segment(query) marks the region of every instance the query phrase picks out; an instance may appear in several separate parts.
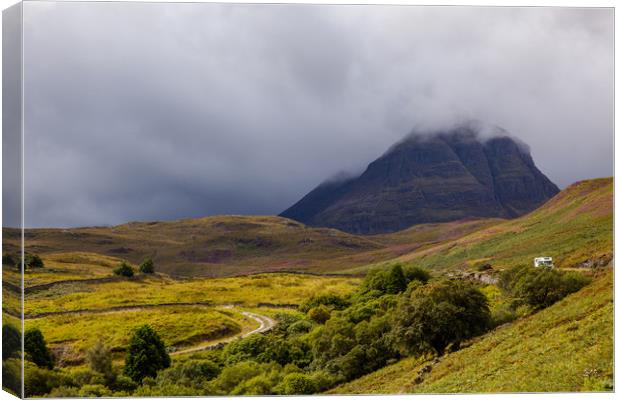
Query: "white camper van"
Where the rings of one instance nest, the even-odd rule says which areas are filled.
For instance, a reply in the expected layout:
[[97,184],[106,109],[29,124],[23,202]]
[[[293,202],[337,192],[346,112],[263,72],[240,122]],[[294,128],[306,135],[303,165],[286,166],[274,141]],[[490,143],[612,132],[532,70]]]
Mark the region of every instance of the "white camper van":
[[538,258],[534,258],[534,267],[544,267],[553,268],[554,266],[552,257],[536,257]]

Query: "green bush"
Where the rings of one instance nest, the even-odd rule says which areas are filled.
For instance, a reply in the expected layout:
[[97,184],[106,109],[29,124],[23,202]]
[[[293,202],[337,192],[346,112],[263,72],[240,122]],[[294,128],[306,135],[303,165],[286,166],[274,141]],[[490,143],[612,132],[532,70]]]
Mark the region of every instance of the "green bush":
[[299,320],[292,324],[287,328],[286,333],[293,335],[297,334],[306,333],[310,332],[315,325],[310,321],[306,320]]
[[256,376],[260,375],[263,371],[264,366],[259,364],[254,361],[243,361],[236,364],[225,367],[216,380],[216,385],[225,393],[230,393],[240,382],[248,380]]
[[427,283],[431,278],[431,274],[426,270],[422,268],[414,266],[408,266],[403,269],[404,275],[408,283],[414,281],[418,281],[422,283]]
[[51,392],[55,388],[63,386],[74,386],[74,385],[70,378],[61,372],[39,367],[30,362],[26,362],[24,366],[24,388],[26,397],[40,397]]
[[407,296],[402,297],[393,315],[393,329],[391,333],[391,339],[402,353],[412,355],[420,355],[427,352],[442,354],[449,345],[457,347],[463,340],[480,334],[486,331],[491,325],[491,318],[487,298],[472,284],[460,281],[448,281],[421,286],[414,290]]
[[274,386],[276,386],[276,382],[267,374],[262,374],[251,378],[238,384],[229,394],[234,396],[245,395],[256,396],[259,395],[272,395]]
[[275,319],[277,323],[271,331],[272,334],[281,335],[286,335],[290,326],[304,319],[301,316],[287,313],[275,313]]
[[229,394],[234,395],[272,395],[277,394],[276,387],[282,380],[282,374],[286,372],[278,365],[274,363],[269,363],[267,364],[261,364],[261,372],[260,374],[240,382]]
[[130,277],[132,277],[134,274],[133,268],[125,262],[122,262],[119,267],[113,270],[114,274],[121,276]]
[[115,380],[116,376],[112,367],[112,355],[109,347],[105,346],[101,340],[98,340],[92,348],[88,350],[87,357],[91,370],[101,374],[105,379],[105,383],[109,384]]
[[31,254],[27,253],[24,257],[25,257],[24,260],[25,268],[44,268],[44,264],[42,260],[39,256],[35,254]]
[[21,349],[21,336],[20,331],[13,326],[9,324],[4,324],[2,328],[2,359],[5,360],[14,356],[18,355],[18,353]]
[[106,380],[103,374],[90,370],[79,369],[72,372],[71,377],[72,381],[79,387],[90,384],[105,384]]
[[21,397],[21,359],[8,359],[2,362],[2,388],[9,391],[17,397]]
[[126,376],[122,375],[116,375],[114,381],[109,384],[109,388],[116,392],[132,393],[138,386],[132,379]]
[[150,377],[155,378],[159,370],[170,367],[170,358],[167,352],[164,344],[155,330],[148,325],[143,325],[135,331],[129,343],[125,360],[124,374],[136,382],[140,383],[145,377]]
[[161,371],[156,378],[157,384],[181,384],[196,387],[202,385],[203,381],[207,381],[217,377],[221,369],[217,364],[209,360],[194,360],[190,359],[182,362],[176,362],[169,368]]
[[153,259],[148,258],[140,264],[139,268],[140,272],[145,273],[151,274],[155,272],[154,264],[152,260]]
[[47,346],[42,333],[38,328],[31,328],[26,331],[24,337],[24,349],[26,354],[26,358],[34,363],[38,366],[50,369],[54,367],[53,357]]
[[112,393],[110,389],[105,386],[101,384],[88,384],[81,387],[79,391],[79,397],[109,397]]
[[336,294],[329,293],[327,294],[321,294],[313,296],[304,302],[299,306],[299,310],[304,313],[306,313],[311,309],[320,305],[323,305],[336,310],[340,310],[344,309],[351,304],[344,298]]
[[388,294],[397,294],[405,291],[409,283],[415,281],[425,283],[429,281],[431,277],[427,271],[421,268],[410,266],[403,268],[401,264],[394,264],[387,268],[375,268],[370,270],[365,277],[361,287],[361,295],[372,293],[376,297]]
[[330,310],[327,306],[321,304],[309,310],[307,314],[309,319],[314,322],[319,324],[323,324],[330,319],[331,315]]
[[290,374],[286,375],[281,383],[278,387],[278,392],[285,395],[296,395],[311,394],[316,391],[316,387],[315,383],[312,378],[307,375],[299,372],[295,372]]
[[575,272],[562,272],[556,269],[546,268],[537,268],[529,266],[520,266],[502,272],[500,276],[500,287],[508,294],[513,297],[516,306],[525,304],[537,309],[545,308],[563,298],[569,294],[577,291],[586,285],[590,283],[591,279],[583,274]]
[[314,383],[316,391],[316,393],[320,393],[325,391],[334,386],[336,380],[334,376],[322,370],[311,372],[310,376]]
[[344,380],[350,380],[380,368],[386,364],[388,360],[397,356],[386,337],[389,333],[391,328],[387,314],[373,316],[370,320],[354,323],[349,320],[345,312],[334,316],[323,325],[311,332],[308,339],[310,343],[313,357],[312,366],[316,369],[322,369],[334,377],[333,383]]
[[511,322],[518,318],[518,316],[514,309],[508,304],[503,304],[492,311],[492,326],[496,327],[506,323]]
[[249,360],[262,361],[264,353],[269,345],[269,339],[264,335],[251,335],[244,338],[241,338],[230,343],[224,348],[223,357],[227,366],[243,361]]
[[62,386],[54,388],[53,388],[49,394],[49,397],[55,398],[72,397],[80,397],[80,390],[78,387],[68,386]]

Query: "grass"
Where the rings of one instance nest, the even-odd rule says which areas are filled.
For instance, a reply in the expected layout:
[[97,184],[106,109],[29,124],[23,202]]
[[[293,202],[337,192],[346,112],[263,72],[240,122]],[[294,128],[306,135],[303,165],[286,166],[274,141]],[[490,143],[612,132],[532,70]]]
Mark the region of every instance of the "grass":
[[116,352],[122,352],[129,340],[134,329],[144,324],[150,324],[160,335],[166,344],[178,350],[255,328],[256,322],[244,316],[236,310],[222,310],[201,306],[180,306],[171,308],[135,310],[101,314],[75,314],[49,317],[25,321],[26,329],[33,327],[39,328],[45,336],[46,340],[63,364],[78,364],[84,361],[85,353],[100,338]]
[[18,315],[21,314],[21,307],[20,294],[9,290],[5,286],[2,289],[2,309],[14,315]]
[[[330,393],[365,394],[390,393],[463,393],[592,391],[609,390],[613,380],[613,272],[608,270],[587,287],[542,311],[512,323],[504,325],[476,340],[468,347],[446,355],[436,364],[429,363],[422,359],[409,358],[336,388]],[[432,365],[432,369],[420,384],[415,384],[414,379],[422,367],[428,364]]]
[[262,307],[260,303],[281,304],[297,304],[313,294],[323,292],[349,293],[355,290],[361,279],[353,277],[328,277],[288,274],[264,274],[241,277],[207,279],[199,278],[180,280],[158,275],[120,281],[90,284],[77,282],[56,285],[48,289],[26,295],[26,314],[38,314],[51,311],[71,311],[89,309],[106,309],[117,306],[141,305],[188,302],[208,302],[214,305],[235,304],[234,308],[217,308],[213,306],[181,306],[120,310],[93,314],[85,313],[46,316],[42,318],[26,319],[26,327],[38,327],[64,366],[81,365],[84,361],[85,353],[101,336],[109,346],[118,351],[118,361],[134,327],[147,323],[153,326],[167,344],[177,350],[204,344],[212,343],[218,339],[254,329],[256,321],[241,314],[242,309],[273,317],[282,312],[298,313],[294,310]]
[[[122,259],[115,257],[111,257],[100,254],[81,252],[60,252],[56,253],[43,254],[42,258],[46,267],[37,269],[27,269],[24,275],[24,282],[26,287],[60,281],[68,280],[91,279],[107,277],[112,276],[112,270],[119,265]],[[20,274],[18,270],[11,268],[3,268],[3,279],[18,286]]]
[[261,303],[286,304],[298,304],[315,293],[325,292],[348,293],[354,291],[361,280],[357,277],[323,277],[288,274],[265,274],[241,277],[210,279],[198,279],[178,280],[156,276],[138,280],[131,280],[94,284],[74,283],[67,285],[56,286],[51,289],[26,295],[25,314],[37,314],[45,312],[105,308],[115,306],[184,302],[210,302],[214,304],[228,304],[233,303],[248,307],[254,307]]

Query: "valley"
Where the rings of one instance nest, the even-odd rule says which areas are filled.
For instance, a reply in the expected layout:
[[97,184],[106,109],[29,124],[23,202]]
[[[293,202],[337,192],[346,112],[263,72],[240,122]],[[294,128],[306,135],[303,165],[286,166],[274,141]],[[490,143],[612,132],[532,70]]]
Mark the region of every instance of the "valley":
[[[227,374],[245,375],[239,370],[246,364],[280,380],[294,373],[312,381],[312,385],[298,393],[414,393],[607,390],[612,379],[612,343],[613,189],[612,178],[579,182],[567,188],[539,208],[516,219],[487,218],[417,225],[399,232],[362,236],[325,228],[314,228],[277,216],[227,216],[167,222],[136,222],[118,226],[65,229],[35,229],[25,231],[27,252],[41,256],[44,268],[28,268],[24,275],[24,313],[26,329],[39,329],[54,356],[57,379],[74,383],[48,390],[59,396],[81,390],[80,395],[91,396],[77,378],[88,375],[88,385],[100,385],[101,395],[164,395],[176,390],[175,394],[285,394],[288,390],[271,383],[262,389],[226,385]],[[377,298],[367,288],[377,271],[395,271],[395,265],[416,277],[416,267],[430,274],[429,288],[448,282],[469,282],[487,298],[491,318],[501,325],[462,341],[461,346],[438,355],[395,353],[368,371],[339,372],[343,377],[328,381],[320,375],[351,361],[353,349],[321,364],[316,347],[334,324],[347,326],[343,319],[358,307],[368,311],[368,336],[393,317],[407,291],[400,290]],[[181,390],[165,379],[167,369],[154,382],[120,389],[97,382],[89,367],[89,351],[101,340],[110,351],[113,367],[120,376],[133,330],[148,323],[162,339],[173,362],[170,371],[198,363],[216,363],[219,373],[203,385]],[[521,307],[508,310],[510,296],[501,286],[503,271],[531,264],[534,256],[552,255],[558,273],[575,273],[593,282],[543,310]],[[20,273],[6,264],[3,269],[3,323],[18,327]],[[255,347],[263,338],[285,347],[269,350],[272,364]],[[15,231],[5,229],[4,253],[13,251],[19,243]],[[115,275],[114,270],[125,261],[136,271],[133,276]],[[153,259],[155,273],[141,273],[138,266],[146,258]],[[333,298],[345,303],[321,302],[320,298]],[[480,276],[490,277],[495,284],[481,282]],[[597,371],[585,379],[582,374],[588,369]],[[570,356],[569,371],[560,367]],[[239,380],[246,385],[255,374]],[[378,337],[394,335],[387,330]]]

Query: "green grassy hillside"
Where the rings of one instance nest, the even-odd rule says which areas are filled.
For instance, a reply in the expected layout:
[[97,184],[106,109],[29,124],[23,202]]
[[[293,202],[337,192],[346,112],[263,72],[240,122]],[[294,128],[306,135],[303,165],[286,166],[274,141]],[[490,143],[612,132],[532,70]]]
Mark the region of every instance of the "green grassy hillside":
[[[438,271],[446,271],[471,270],[484,263],[489,263],[496,269],[502,269],[524,264],[530,264],[536,256],[552,256],[557,267],[565,268],[584,267],[593,264],[604,264],[612,259],[613,225],[613,178],[604,178],[578,182],[565,189],[540,208],[531,213],[517,219],[500,222],[493,225],[438,244],[432,243],[426,244],[407,254],[398,257],[394,261],[409,262]],[[348,272],[363,272],[368,266],[352,269]]]
[[500,327],[474,341],[467,347],[431,361],[420,359],[408,358],[332,390],[330,393],[352,394],[407,393],[441,393],[583,391],[612,390],[613,379],[613,273],[609,269],[585,288],[550,307],[528,317]]

